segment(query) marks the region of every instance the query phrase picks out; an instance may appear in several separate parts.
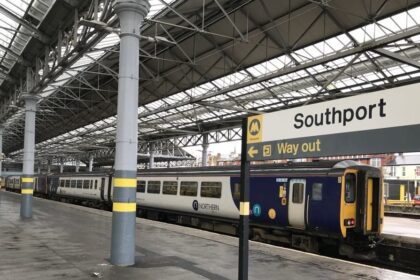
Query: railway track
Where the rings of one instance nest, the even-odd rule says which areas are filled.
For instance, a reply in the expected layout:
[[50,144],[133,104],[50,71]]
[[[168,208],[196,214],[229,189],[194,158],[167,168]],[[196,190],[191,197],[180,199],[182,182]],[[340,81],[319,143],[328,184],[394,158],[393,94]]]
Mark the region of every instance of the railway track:
[[402,217],[414,219],[420,219],[420,214],[416,213],[407,212],[389,211],[387,212],[385,212],[385,216],[396,217]]

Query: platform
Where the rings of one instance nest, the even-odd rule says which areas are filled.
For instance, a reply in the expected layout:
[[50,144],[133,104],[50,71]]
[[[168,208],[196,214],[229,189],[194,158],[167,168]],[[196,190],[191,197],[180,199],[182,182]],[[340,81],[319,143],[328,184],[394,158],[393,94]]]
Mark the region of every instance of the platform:
[[[107,279],[195,279],[212,279],[216,280],[237,279],[237,238],[179,226],[141,219],[137,219],[137,262],[135,266],[124,268],[112,266],[108,261],[110,246],[111,218],[112,213],[88,208],[41,199],[34,198],[34,219],[22,222],[19,217],[19,195],[0,191],[0,280],[31,279],[92,279],[96,278]],[[416,276],[329,258],[259,243],[251,242],[250,263],[250,279],[401,279],[420,279]]]
[[399,217],[385,217],[384,223],[384,227],[383,231],[385,234],[401,236],[406,237],[419,238],[420,240],[420,219],[414,219]]

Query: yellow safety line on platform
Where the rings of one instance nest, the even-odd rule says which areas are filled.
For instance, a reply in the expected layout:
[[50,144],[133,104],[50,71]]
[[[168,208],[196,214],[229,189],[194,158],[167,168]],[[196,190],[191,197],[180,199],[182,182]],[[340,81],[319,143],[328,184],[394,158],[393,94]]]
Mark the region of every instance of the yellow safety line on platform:
[[34,178],[22,178],[22,183],[33,183],[34,182]]
[[31,194],[32,196],[33,192],[33,189],[21,189],[21,194]]
[[114,202],[113,205],[113,212],[135,212],[136,210],[136,203],[122,203]]
[[249,202],[240,202],[240,215],[244,216],[248,216],[249,214]]
[[116,187],[136,187],[137,183],[137,179],[129,178],[114,178],[114,181],[113,186]]

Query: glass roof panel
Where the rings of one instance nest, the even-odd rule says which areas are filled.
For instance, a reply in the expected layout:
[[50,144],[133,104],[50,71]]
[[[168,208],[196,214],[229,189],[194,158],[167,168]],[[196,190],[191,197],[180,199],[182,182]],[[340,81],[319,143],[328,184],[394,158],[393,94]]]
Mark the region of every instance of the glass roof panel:
[[[139,114],[147,114],[156,109],[186,101],[192,97],[201,97],[207,102],[213,102],[220,105],[232,106],[232,109],[206,107],[188,104],[152,115],[146,115],[138,120],[141,125],[148,125],[148,127],[141,127],[140,133],[154,133],[163,128],[180,128],[189,126],[198,120],[208,122],[248,114],[235,109],[242,107],[254,110],[268,110],[285,106],[280,100],[287,100],[289,104],[295,104],[309,99],[320,91],[321,87],[317,86],[308,74],[309,73],[323,79],[328,79],[335,69],[346,66],[355,56],[350,56],[338,59],[327,63],[274,78],[268,81],[241,88],[205,99],[206,95],[211,94],[220,89],[225,89],[256,77],[261,77],[284,68],[292,66],[295,62],[286,54],[241,71],[226,76],[148,104],[139,108]],[[352,64],[359,64],[359,68],[350,67],[350,71],[346,71],[336,80],[329,85],[328,89],[337,89],[342,93],[365,89],[389,82],[384,80],[383,75],[378,73],[365,56],[363,55]],[[381,21],[358,28],[349,33],[360,43],[380,38],[392,33],[396,33],[415,26],[420,16],[420,8],[416,8]],[[353,47],[353,42],[347,35],[343,34],[290,53],[298,62],[303,64]],[[419,76],[418,69],[405,65],[397,65],[393,64],[381,67],[388,76],[398,76],[398,80]],[[157,13],[166,6],[158,0],[152,0],[152,10],[149,17]],[[118,43],[118,38],[113,39],[107,37],[96,48],[110,47]],[[115,126],[107,126],[107,122],[98,122],[94,124],[104,132],[115,132]],[[93,62],[91,58],[83,57],[80,62],[80,66],[88,65]],[[95,59],[100,58],[104,52],[98,51],[89,54]],[[420,42],[420,35],[410,39],[414,42]],[[398,51],[403,47],[386,48],[391,51]],[[374,59],[380,59],[377,53],[369,53]],[[265,88],[269,88],[276,96],[271,95]],[[97,128],[90,126],[85,127],[94,130]],[[67,80],[66,75],[60,81]],[[161,123],[170,119],[170,123]],[[403,44],[408,42],[402,41],[398,44]],[[166,0],[167,4],[173,1]],[[67,71],[67,75],[72,72]]]

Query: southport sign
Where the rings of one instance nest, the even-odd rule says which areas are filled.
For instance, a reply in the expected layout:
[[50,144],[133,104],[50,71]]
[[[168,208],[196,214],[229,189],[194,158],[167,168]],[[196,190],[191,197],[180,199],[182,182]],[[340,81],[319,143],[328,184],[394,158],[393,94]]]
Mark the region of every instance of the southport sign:
[[337,155],[370,154],[379,153],[420,151],[420,84],[415,84],[336,100],[260,115],[249,117],[247,123],[247,160],[289,159],[294,158],[317,157]]

